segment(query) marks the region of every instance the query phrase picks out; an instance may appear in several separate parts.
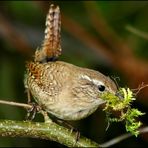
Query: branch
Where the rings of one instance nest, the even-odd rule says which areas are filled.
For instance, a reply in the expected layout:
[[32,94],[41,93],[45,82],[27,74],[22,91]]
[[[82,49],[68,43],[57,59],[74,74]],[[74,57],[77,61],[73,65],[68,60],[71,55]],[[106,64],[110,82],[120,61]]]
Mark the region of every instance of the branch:
[[146,40],[148,40],[148,33],[147,33],[136,28],[130,25],[126,25],[128,26],[124,26],[126,27],[124,28],[135,35],[137,35],[137,36],[142,38]]
[[72,132],[64,127],[60,126],[57,124],[53,122],[48,123],[38,122],[20,121],[4,120],[0,120],[0,136],[7,137],[5,136],[14,137],[24,137],[37,138],[41,139],[52,140],[60,143],[69,147],[96,147],[100,146],[96,143],[86,138],[81,136],[77,143],[76,140],[76,132]]
[[10,101],[0,100],[0,104],[4,104],[14,106],[22,107],[26,109],[31,109],[32,107],[32,105],[27,104],[23,103],[19,103]]
[[[118,143],[124,140],[133,136],[134,135],[129,134],[131,133],[127,133],[125,134],[124,134],[120,136],[114,138],[102,144],[100,144],[100,147],[103,147],[101,148],[105,147],[109,147]],[[144,127],[140,129],[139,128],[139,132],[142,134],[143,133],[147,133],[148,131],[148,127]]]
[[[51,121],[53,120],[47,119],[47,114],[44,114],[44,111],[40,111],[40,113],[44,116],[45,122],[39,122],[21,121],[4,120],[0,120],[0,136],[7,137],[5,136],[16,137],[26,137],[43,139],[55,141],[60,143],[69,147],[98,147],[99,145],[91,140],[81,136],[79,140],[76,143],[76,139],[77,133],[75,132],[70,132],[72,131]],[[26,109],[31,109],[32,107],[32,105],[27,104],[23,103],[19,103],[10,101],[0,100],[0,104],[3,104],[15,106],[22,107]]]

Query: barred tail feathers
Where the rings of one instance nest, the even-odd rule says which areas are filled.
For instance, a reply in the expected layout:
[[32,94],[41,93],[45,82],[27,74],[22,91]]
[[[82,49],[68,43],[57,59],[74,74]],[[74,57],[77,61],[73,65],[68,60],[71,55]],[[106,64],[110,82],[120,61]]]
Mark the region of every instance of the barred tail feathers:
[[42,45],[41,49],[36,51],[35,56],[35,61],[43,62],[41,61],[45,60],[48,60],[56,58],[61,54],[61,34],[60,36],[61,28],[61,23],[60,10],[58,6],[54,6],[53,4],[49,6],[51,7],[50,8],[46,18],[46,23],[45,36]]

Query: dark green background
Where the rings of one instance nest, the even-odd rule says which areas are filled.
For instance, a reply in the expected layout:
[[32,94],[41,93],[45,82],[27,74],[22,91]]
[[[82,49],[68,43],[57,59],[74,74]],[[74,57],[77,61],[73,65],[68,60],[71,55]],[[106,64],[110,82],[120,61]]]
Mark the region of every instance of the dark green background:
[[[23,81],[25,70],[25,62],[31,58],[36,48],[40,46],[44,36],[45,21],[47,10],[49,6],[49,2],[33,1],[24,1],[20,2],[14,1],[7,1],[5,2],[0,2],[0,16],[4,17],[9,23],[15,31],[19,32],[18,36],[13,37],[9,32],[5,34],[1,26],[3,19],[0,18],[0,99],[21,102],[27,102]],[[117,2],[119,1],[97,1],[99,2],[94,2],[98,10],[99,10],[111,29],[115,31],[117,35],[125,41],[132,50],[133,55],[137,58],[145,61],[148,69],[148,2],[132,1],[130,2],[126,1]],[[106,75],[117,77],[120,77],[120,81],[117,82],[121,86],[126,86],[136,88],[138,85],[132,85],[124,75],[123,71],[115,68],[111,63],[100,55],[96,54],[94,51],[80,40],[72,35],[74,33],[67,32],[64,27],[64,23],[62,23],[62,46],[63,52],[60,59],[74,64],[80,66],[86,67],[100,71]],[[76,122],[71,122],[71,124],[79,130],[81,134],[99,143],[102,143],[117,136],[126,132],[123,123],[115,123],[111,125],[107,131],[105,131],[107,124],[105,120],[105,114],[100,108],[96,112],[87,118]],[[95,37],[98,41],[105,42],[92,26],[92,24],[88,14],[93,10],[86,11],[85,5],[89,6],[89,2],[80,1],[80,2],[59,2],[54,2],[59,5],[61,9],[62,15],[65,15],[79,24],[89,33]],[[36,139],[22,138],[4,138],[0,137],[0,146],[50,146],[55,146],[64,147],[59,144],[49,141]],[[25,110],[18,108],[0,104],[0,119],[24,120],[26,112]],[[148,139],[148,135],[146,134],[137,138],[133,137],[117,144],[118,147],[138,147],[146,146]],[[138,95],[138,100],[132,105],[147,113],[148,105],[148,96],[144,95]],[[17,45],[19,44],[20,33],[23,36],[29,47],[29,52],[19,49]],[[147,34],[147,38],[135,34],[125,29],[129,25]],[[34,121],[42,121],[42,117],[38,115]],[[140,119],[147,125],[146,115]],[[16,42],[12,43],[9,38],[15,38]],[[137,73],[139,73],[139,68],[137,64]],[[142,96],[143,101],[139,100]]]

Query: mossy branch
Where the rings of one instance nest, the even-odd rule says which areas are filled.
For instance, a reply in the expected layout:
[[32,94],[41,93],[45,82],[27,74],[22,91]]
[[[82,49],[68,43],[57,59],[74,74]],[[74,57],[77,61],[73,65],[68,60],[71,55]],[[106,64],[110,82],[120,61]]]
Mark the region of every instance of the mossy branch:
[[55,141],[61,144],[65,145],[69,147],[98,147],[100,146],[96,143],[82,136],[80,136],[80,138],[76,143],[76,132],[71,132],[70,129],[68,129],[57,124],[53,122],[48,123],[40,122],[21,121],[4,120],[0,120],[0,136],[7,137],[23,137],[36,138],[50,140]]

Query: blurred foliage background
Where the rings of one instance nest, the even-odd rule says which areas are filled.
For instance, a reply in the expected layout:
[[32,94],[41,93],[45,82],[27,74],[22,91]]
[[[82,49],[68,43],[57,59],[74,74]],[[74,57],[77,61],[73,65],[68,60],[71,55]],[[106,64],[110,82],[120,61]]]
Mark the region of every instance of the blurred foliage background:
[[[139,85],[143,83],[148,84],[148,21],[147,17],[148,13],[148,1],[110,1],[95,1],[91,2],[87,1],[82,1],[78,2],[70,1],[67,2],[53,1],[60,6],[62,18],[62,44],[63,52],[60,59],[74,64],[79,66],[86,67],[97,70],[116,79],[118,85],[123,87],[138,88]],[[23,82],[25,70],[25,62],[32,59],[35,49],[41,45],[44,36],[45,22],[46,17],[51,1],[5,1],[7,2],[1,1],[0,4],[0,99],[21,102],[25,103],[27,100]],[[107,125],[105,118],[105,114],[100,108],[96,112],[87,118],[80,121],[71,122],[71,124],[79,130],[81,134],[99,143],[102,143],[126,132],[123,123],[115,123],[111,125],[107,131],[105,130]],[[24,138],[8,138],[0,137],[0,147],[5,146],[47,146],[53,146],[64,147],[54,142],[44,140]],[[20,108],[0,104],[0,119],[23,120],[25,119],[26,111]],[[119,147],[138,147],[146,146],[148,143],[148,134],[141,134],[138,138],[132,137],[123,141],[116,145]],[[146,113],[148,109],[148,88],[144,88],[137,96],[137,99],[133,106]],[[147,119],[147,115],[145,115],[139,119],[144,123],[144,127],[148,124]],[[34,121],[41,121],[43,120],[41,116],[37,115]]]

